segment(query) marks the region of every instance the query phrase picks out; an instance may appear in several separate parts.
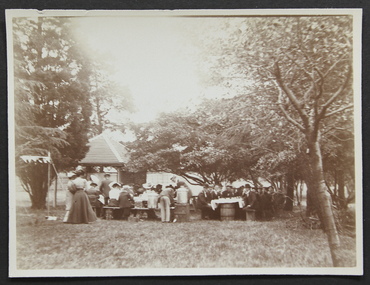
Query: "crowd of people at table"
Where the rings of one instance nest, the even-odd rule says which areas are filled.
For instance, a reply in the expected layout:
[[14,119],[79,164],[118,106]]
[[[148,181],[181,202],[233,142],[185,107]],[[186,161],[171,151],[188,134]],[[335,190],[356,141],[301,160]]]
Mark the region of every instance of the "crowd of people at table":
[[255,188],[248,184],[246,184],[238,188],[233,188],[232,185],[227,185],[223,191],[221,185],[209,186],[211,185],[204,185],[202,191],[199,193],[197,201],[197,208],[201,210],[201,215],[202,219],[220,219],[220,207],[213,209],[210,201],[222,198],[237,198],[242,200],[243,209],[235,202],[235,219],[245,220],[245,212],[249,210],[254,210],[257,219],[271,219],[275,211],[274,204],[274,193],[271,187],[267,187]]
[[[133,208],[139,209],[148,208],[147,215],[148,219],[159,219],[153,210],[159,205],[161,212],[161,222],[171,222],[170,209],[175,205],[176,191],[177,189],[184,186],[181,182],[174,185],[167,185],[163,188],[161,184],[153,185],[146,183],[136,189],[131,185],[122,185],[117,182],[111,181],[110,174],[106,173],[100,185],[92,181],[88,181],[84,178],[85,174],[83,170],[78,170],[67,174],[69,179],[66,203],[66,208],[67,212],[63,222],[70,223],[87,223],[92,222],[100,218],[105,219],[105,210],[107,206],[115,209],[113,218],[117,219],[128,220]],[[150,196],[155,199],[155,205],[148,205]],[[187,191],[188,200],[192,195],[190,189],[184,187]],[[138,197],[139,204],[137,206],[134,197]]]
[[[167,185],[163,188],[161,184],[153,185],[146,183],[136,189],[131,185],[124,185],[110,180],[110,174],[106,173],[103,180],[98,184],[85,179],[85,173],[81,168],[76,171],[68,174],[69,179],[66,203],[66,208],[67,212],[64,221],[68,223],[87,223],[95,221],[99,218],[105,219],[105,207],[115,207],[114,218],[119,219],[127,220],[132,212],[132,208],[148,208],[147,215],[148,219],[159,219],[154,211],[158,204],[161,211],[161,222],[171,222],[171,213],[170,209],[175,205],[175,199],[180,188],[186,192],[188,202],[193,199],[191,190],[187,187],[185,183],[177,181],[176,183]],[[195,200],[194,206],[201,211],[201,219],[220,219],[220,207],[215,208],[211,206],[211,201],[223,198],[236,198],[243,201],[243,209],[235,205],[235,219],[245,219],[245,211],[254,210],[257,219],[270,219],[274,213],[272,188],[268,187],[260,188],[255,188],[248,184],[235,189],[232,185],[228,185],[223,189],[221,185],[213,185],[204,184],[202,190]],[[155,205],[148,205],[155,197]],[[139,205],[135,205],[137,201],[141,201]]]

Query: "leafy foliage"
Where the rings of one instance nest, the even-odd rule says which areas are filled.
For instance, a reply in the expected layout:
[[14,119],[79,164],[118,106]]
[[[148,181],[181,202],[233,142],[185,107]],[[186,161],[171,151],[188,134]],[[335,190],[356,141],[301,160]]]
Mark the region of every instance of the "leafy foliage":
[[91,109],[87,81],[89,74],[85,67],[85,59],[79,48],[77,43],[71,36],[70,31],[73,27],[67,18],[39,17],[37,18],[14,18],[13,23],[14,51],[15,119],[16,170],[31,198],[34,207],[39,208],[45,206],[45,197],[48,187],[43,165],[24,164],[18,157],[22,155],[46,155],[50,151],[54,162],[59,170],[73,166],[84,156],[88,149],[86,145],[88,141],[87,134],[90,124]]
[[217,101],[209,101],[193,113],[187,111],[172,113],[163,113],[155,122],[142,125],[131,125],[137,138],[133,143],[125,143],[130,152],[131,158],[128,167],[133,170],[165,171],[180,175],[194,184],[212,183],[220,183],[226,181],[233,181],[243,176],[253,162],[253,154],[248,148],[240,146],[247,143],[246,140],[238,143],[231,143],[222,135],[230,122],[225,113],[219,112]]
[[115,112],[115,117],[122,117],[123,111],[133,112],[135,109],[130,89],[126,86],[122,86],[118,83],[110,79],[110,74],[112,73],[113,67],[107,63],[109,59],[107,59],[102,55],[96,55],[90,57],[89,69],[91,70],[91,74],[89,78],[90,82],[90,100],[93,110],[91,119],[92,123],[92,135],[98,135],[108,128],[115,128],[119,127],[120,122],[116,122],[109,119],[109,115],[111,112]]
[[322,143],[321,136],[322,130],[332,122],[332,116],[338,119],[336,127],[353,113],[348,110],[353,107],[352,72],[352,16],[295,16],[291,17],[256,17],[238,20],[240,25],[239,29],[232,29],[225,18],[225,27],[231,34],[220,39],[221,44],[210,54],[219,58],[217,65],[222,71],[215,74],[218,82],[224,82],[230,84],[228,77],[223,78],[224,74],[246,78],[244,86],[249,86],[252,80],[271,100],[288,122],[292,124],[296,130],[300,131],[307,145],[309,159],[305,179],[308,186],[309,194],[320,215],[321,220],[328,235],[334,266],[339,266],[340,260],[336,254],[339,245],[339,241],[324,181],[324,172],[321,147]]

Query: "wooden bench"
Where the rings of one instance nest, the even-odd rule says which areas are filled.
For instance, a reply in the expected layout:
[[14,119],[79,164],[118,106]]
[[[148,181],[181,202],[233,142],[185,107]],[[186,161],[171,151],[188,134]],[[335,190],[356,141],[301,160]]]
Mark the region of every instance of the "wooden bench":
[[105,206],[103,208],[105,212],[105,219],[108,220],[114,219],[113,218],[113,212],[114,210],[118,210],[121,208],[117,207]]
[[[110,220],[113,219],[113,213],[115,210],[119,210],[121,208],[117,207],[105,206],[103,208],[105,212],[105,216],[106,220]],[[141,218],[142,213],[145,212],[150,211],[148,210],[160,211],[160,209],[158,208],[154,209],[148,208],[141,208],[135,207],[137,208],[131,208],[131,211],[135,217],[136,217],[138,213]],[[172,211],[176,208],[174,207],[170,207],[170,210]]]
[[[141,217],[144,212],[148,212],[150,210],[156,211],[160,211],[160,208],[147,208],[139,207],[141,208],[135,207],[136,208],[131,208],[131,211],[133,214],[135,218],[138,214],[140,219]],[[176,208],[174,207],[170,207],[171,212]]]

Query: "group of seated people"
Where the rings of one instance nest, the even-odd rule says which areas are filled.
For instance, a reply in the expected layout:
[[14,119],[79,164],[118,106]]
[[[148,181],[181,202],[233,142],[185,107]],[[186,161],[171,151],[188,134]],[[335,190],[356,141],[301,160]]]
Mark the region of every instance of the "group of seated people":
[[245,212],[248,210],[254,210],[257,219],[268,219],[272,218],[274,212],[273,203],[273,191],[271,187],[258,188],[254,188],[247,184],[241,187],[234,189],[231,185],[227,185],[224,191],[220,190],[223,188],[220,185],[212,186],[205,184],[198,196],[196,207],[201,210],[201,219],[220,219],[220,207],[217,207],[214,211],[211,205],[211,201],[215,199],[238,197],[243,200],[244,207],[241,209],[237,203],[235,203],[235,219],[245,220]]
[[91,206],[95,207],[97,216],[101,218],[105,218],[103,208],[103,206],[119,207],[119,210],[115,212],[115,218],[127,220],[130,215],[130,209],[134,207],[134,201],[132,189],[129,185],[122,185],[117,182],[111,182],[109,185],[110,189],[108,193],[108,197],[101,191],[97,187],[97,183],[91,182],[89,187],[86,192],[88,196]]
[[177,189],[182,188],[187,190],[188,200],[192,195],[191,190],[179,181],[176,185],[168,184],[163,190],[161,184],[153,185],[149,183],[145,183],[140,187],[135,189],[132,185],[121,185],[120,183],[110,181],[110,175],[105,173],[104,178],[99,187],[95,182],[90,182],[90,187],[85,191],[89,198],[90,203],[96,210],[97,216],[104,219],[105,215],[104,206],[113,207],[117,207],[120,209],[113,212],[113,218],[127,220],[135,206],[135,201],[134,196],[138,197],[140,201],[140,205],[137,205],[136,210],[146,208],[147,215],[148,219],[159,219],[155,213],[154,210],[158,205],[161,211],[161,218],[162,222],[170,222],[170,207],[174,206],[177,192]]

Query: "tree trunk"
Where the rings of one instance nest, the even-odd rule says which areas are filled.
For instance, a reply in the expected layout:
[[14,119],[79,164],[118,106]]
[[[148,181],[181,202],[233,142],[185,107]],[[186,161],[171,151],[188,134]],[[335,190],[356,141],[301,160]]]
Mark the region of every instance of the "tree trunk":
[[55,180],[54,189],[54,194],[53,207],[56,207],[57,205],[57,195],[58,179],[58,175]]
[[324,230],[327,235],[333,263],[333,267],[341,267],[341,261],[339,255],[340,241],[336,227],[334,217],[332,211],[332,206],[330,196],[326,189],[323,172],[322,161],[321,153],[319,143],[316,138],[316,141],[310,142],[309,146],[310,154],[310,162],[311,174],[309,186],[309,192],[314,195],[310,195],[313,201],[318,208],[319,212],[319,217],[322,224],[323,224]]
[[294,190],[294,176],[291,170],[290,169],[287,175],[286,184],[287,185],[286,190],[286,201],[284,209],[284,211],[292,211],[293,209]]
[[298,184],[299,184],[298,182],[295,186],[295,189],[297,201],[297,205],[300,206],[300,200],[299,193],[299,189]]
[[346,198],[345,200],[344,185],[344,174],[343,170],[339,170],[337,171],[338,175],[338,193],[339,203],[341,207],[345,209],[347,207]]
[[251,170],[249,170],[250,175],[253,182],[255,188],[259,188],[260,186],[259,182],[258,181],[253,174]]

